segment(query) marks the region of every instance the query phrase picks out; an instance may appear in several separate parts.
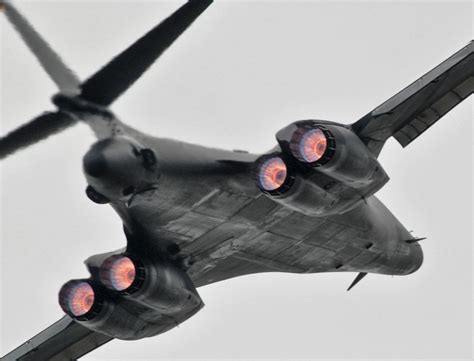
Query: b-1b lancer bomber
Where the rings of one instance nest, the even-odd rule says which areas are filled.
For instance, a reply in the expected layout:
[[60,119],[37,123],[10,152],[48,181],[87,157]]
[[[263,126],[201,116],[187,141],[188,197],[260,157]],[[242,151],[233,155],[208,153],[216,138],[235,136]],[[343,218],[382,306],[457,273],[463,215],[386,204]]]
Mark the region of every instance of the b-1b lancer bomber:
[[83,169],[87,182],[86,195],[93,203],[110,205],[122,221],[126,243],[123,249],[93,256],[85,261],[91,277],[67,281],[59,292],[59,304],[65,314],[60,320],[5,356],[2,360],[66,360],[79,358],[112,339],[135,340],[164,333],[196,314],[204,305],[197,289],[202,286],[244,275],[266,272],[314,273],[329,272],[355,272],[350,289],[370,273],[386,275],[408,275],[419,269],[424,259],[419,238],[415,238],[374,195],[390,180],[378,159],[386,141],[392,136],[404,147],[414,141],[453,108],[471,95],[474,89],[474,46],[471,42],[410,85],[350,125],[325,120],[309,119],[295,121],[277,132],[275,146],[263,155],[209,148],[176,140],[154,137],[132,128],[118,118],[110,108],[211,4],[213,0],[190,0],[86,80],[79,80],[9,0],[0,3],[2,11],[57,86],[59,92],[52,97],[54,108],[0,138],[0,158],[4,158],[81,122],[89,125],[97,139],[83,157]]

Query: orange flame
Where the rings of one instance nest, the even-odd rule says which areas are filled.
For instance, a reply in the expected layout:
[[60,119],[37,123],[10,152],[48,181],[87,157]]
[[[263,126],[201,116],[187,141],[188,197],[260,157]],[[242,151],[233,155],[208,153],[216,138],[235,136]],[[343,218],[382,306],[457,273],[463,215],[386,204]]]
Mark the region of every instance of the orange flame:
[[109,278],[112,286],[115,290],[120,291],[125,290],[131,286],[135,280],[136,275],[136,271],[135,266],[132,260],[128,257],[123,256],[117,259],[113,262],[110,268],[109,273]]
[[316,161],[320,159],[324,154],[327,148],[327,139],[325,135],[321,129],[313,129],[306,132],[301,140],[300,147],[300,153],[303,158],[306,162],[311,163]]
[[80,316],[84,315],[90,311],[94,304],[95,296],[93,288],[86,282],[81,282],[72,288],[68,296],[68,306],[71,313],[75,316]]
[[263,163],[260,169],[259,174],[259,180],[261,187],[267,191],[275,190],[283,185],[286,179],[287,175],[287,169],[286,165],[282,159],[278,157],[274,157],[269,159]]

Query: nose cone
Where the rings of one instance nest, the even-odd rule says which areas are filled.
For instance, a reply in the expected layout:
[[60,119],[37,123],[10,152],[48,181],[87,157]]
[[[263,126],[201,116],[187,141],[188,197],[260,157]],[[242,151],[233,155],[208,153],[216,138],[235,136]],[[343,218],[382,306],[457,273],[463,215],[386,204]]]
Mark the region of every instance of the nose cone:
[[412,266],[409,271],[408,274],[413,273],[419,269],[422,266],[424,258],[423,253],[421,246],[417,243],[415,243],[410,246],[410,250],[411,262]]
[[92,177],[99,178],[107,175],[107,173],[113,172],[115,168],[119,167],[120,163],[128,162],[133,158],[132,155],[133,148],[131,144],[119,138],[107,138],[109,139],[102,140],[94,144],[84,157],[83,162],[85,173]]
[[104,175],[106,171],[107,162],[104,156],[101,152],[95,151],[89,151],[85,156],[83,161],[84,165],[84,169],[87,174],[91,176],[96,178],[100,177]]
[[149,163],[150,151],[154,158],[154,153],[150,150],[143,147],[134,141],[123,137],[113,137],[95,143],[84,157],[83,162],[84,169],[89,185],[101,194],[112,200],[127,196],[144,187],[148,187],[156,181],[158,177],[157,166],[150,167]]

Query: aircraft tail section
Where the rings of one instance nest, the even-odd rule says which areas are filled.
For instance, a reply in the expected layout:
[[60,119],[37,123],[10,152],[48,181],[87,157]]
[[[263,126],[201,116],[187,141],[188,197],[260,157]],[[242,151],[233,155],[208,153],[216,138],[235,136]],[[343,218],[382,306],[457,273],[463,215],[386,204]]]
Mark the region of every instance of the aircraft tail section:
[[[20,35],[26,44],[36,57],[43,68],[57,86],[60,93],[70,97],[80,94],[80,81],[76,75],[66,66],[59,56],[49,45],[10,1],[0,0],[0,12],[4,13],[9,21]],[[19,150],[34,144],[77,123],[78,118],[68,113],[59,110],[46,112],[36,117],[32,120],[5,135],[0,137],[0,160]]]
[[10,132],[6,136],[0,137],[0,160],[22,149],[34,144],[66,129],[76,124],[77,118],[73,117],[67,113],[60,111],[55,112],[46,112],[34,118],[34,119]]
[[143,74],[207,8],[214,0],[190,0],[159,24],[112,60],[83,83],[64,63],[59,56],[15,7],[10,0],[0,0],[0,9],[12,24],[39,61],[46,72],[59,88],[59,93],[53,99],[53,103],[60,109],[55,112],[48,112],[33,119],[33,120],[0,138],[0,160],[23,148],[33,144],[73,125],[79,120],[84,120],[93,130],[100,139],[113,136],[124,130],[124,126],[107,108],[111,104],[143,75]]
[[17,31],[26,44],[36,57],[43,68],[58,87],[61,93],[71,95],[75,95],[79,94],[80,84],[81,83],[77,76],[67,67],[59,56],[49,45],[10,1],[0,0],[0,8]]
[[189,0],[188,2],[134,43],[113,59],[100,70],[83,83],[81,97],[86,100],[101,106],[108,106],[113,102],[142,76],[145,71],[164,53],[167,48],[171,46],[208,7],[214,0]]

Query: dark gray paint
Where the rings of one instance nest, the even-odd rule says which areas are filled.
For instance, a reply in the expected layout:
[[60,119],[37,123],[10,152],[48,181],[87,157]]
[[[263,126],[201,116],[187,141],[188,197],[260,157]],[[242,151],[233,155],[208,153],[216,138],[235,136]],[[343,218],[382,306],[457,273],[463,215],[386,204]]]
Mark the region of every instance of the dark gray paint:
[[[129,237],[128,249],[139,254],[142,247],[163,257],[170,243],[180,244],[181,254],[172,256],[186,268],[197,286],[244,274],[259,272],[281,271],[299,273],[338,271],[352,271],[388,274],[407,274],[416,270],[421,264],[422,256],[420,248],[407,231],[375,197],[366,198],[355,208],[343,214],[327,217],[311,217],[279,205],[260,194],[253,184],[251,164],[257,156],[208,149],[201,147],[163,139],[152,139],[133,131],[113,118],[104,118],[103,114],[91,113],[89,109],[73,110],[65,105],[64,110],[82,118],[93,125],[99,138],[127,134],[157,152],[161,168],[159,187],[165,188],[168,193],[159,193],[156,189],[138,193],[126,203],[116,199],[113,204],[134,237]],[[461,100],[472,93],[472,82],[467,81],[466,86]],[[57,325],[51,329],[51,333],[63,334]],[[420,109],[427,109],[429,104],[420,104]],[[76,327],[76,337],[83,330]],[[470,62],[467,70],[473,70]],[[381,147],[377,147],[374,153],[378,153]]]

